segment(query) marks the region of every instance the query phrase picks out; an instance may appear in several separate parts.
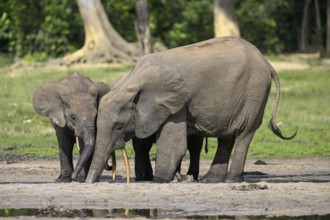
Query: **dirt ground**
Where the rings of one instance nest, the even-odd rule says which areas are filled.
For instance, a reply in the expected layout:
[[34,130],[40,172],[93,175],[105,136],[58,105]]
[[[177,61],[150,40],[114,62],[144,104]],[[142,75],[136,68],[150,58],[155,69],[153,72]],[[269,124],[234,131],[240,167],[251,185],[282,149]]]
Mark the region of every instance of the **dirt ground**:
[[[124,209],[125,213],[116,217],[122,217],[132,210],[147,210],[148,215],[139,215],[139,218],[152,217],[161,217],[165,218],[195,216],[281,216],[330,215],[330,157],[322,157],[320,158],[283,159],[262,159],[259,165],[255,164],[257,160],[248,160],[246,166],[245,182],[232,184],[224,183],[214,184],[190,183],[177,183],[159,184],[147,182],[137,183],[132,177],[132,183],[127,185],[124,172],[125,168],[122,160],[118,160],[118,178],[114,181],[110,180],[111,173],[107,171],[103,172],[101,182],[95,184],[75,183],[53,183],[59,172],[59,160],[46,160],[0,161],[0,209],[9,208],[22,208],[51,209],[58,207],[65,209],[80,209],[95,210],[89,216],[97,216],[97,213],[103,213],[106,209],[107,214],[100,217],[114,217],[109,214],[113,210]],[[212,160],[202,160],[200,176],[205,174],[209,168]],[[183,171],[187,170],[188,160],[184,160],[183,165]],[[133,161],[130,158],[131,173],[134,178]]]

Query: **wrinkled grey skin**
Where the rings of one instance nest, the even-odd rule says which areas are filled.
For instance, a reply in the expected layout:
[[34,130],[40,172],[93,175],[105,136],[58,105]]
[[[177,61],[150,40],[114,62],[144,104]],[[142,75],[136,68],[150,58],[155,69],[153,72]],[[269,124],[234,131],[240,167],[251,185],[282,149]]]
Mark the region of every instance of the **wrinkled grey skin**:
[[[95,145],[96,127],[96,119],[98,103],[102,96],[109,91],[109,87],[105,83],[91,81],[88,77],[85,77],[77,73],[75,73],[56,82],[47,83],[41,86],[35,93],[33,97],[33,105],[37,113],[49,118],[55,130],[58,142],[59,149],[61,173],[56,181],[61,182],[70,182],[72,179],[77,180],[81,170],[84,169],[79,178],[80,182],[85,179],[89,169]],[[73,168],[72,153],[75,141],[75,137],[79,137],[80,143],[80,156],[75,169]]]
[[[136,138],[135,136],[132,140],[135,153],[135,181],[153,181],[153,171],[149,155],[150,150],[153,144],[156,143],[156,136],[155,134],[151,136],[143,139]],[[203,143],[203,137],[196,135],[189,135],[187,138],[188,149],[190,157],[190,162],[188,170],[186,175],[182,175],[178,177],[180,181],[189,181],[189,176],[193,176],[194,181],[198,181],[199,169],[200,155]],[[181,170],[181,163],[179,163],[177,170],[179,174]]]
[[[101,99],[97,121],[98,130],[95,150],[90,170],[87,177],[86,182],[92,183],[98,180],[102,172],[103,167],[110,153],[125,146],[125,142],[133,137],[145,138],[156,132],[157,138],[157,158],[154,178],[154,182],[168,182],[173,179],[177,167],[187,148],[187,135],[196,134],[203,136],[218,138],[218,148],[209,172],[204,176],[203,182],[239,182],[243,180],[243,170],[249,145],[256,131],[261,125],[265,107],[270,91],[272,79],[276,82],[277,97],[270,124],[273,132],[278,136],[285,139],[293,138],[296,134],[287,138],[282,135],[280,130],[276,127],[275,118],[279,102],[280,88],[278,76],[273,68],[256,47],[244,40],[232,37],[223,37],[144,56],[128,74],[115,84],[114,88]],[[229,157],[235,144],[231,167],[228,169]]]

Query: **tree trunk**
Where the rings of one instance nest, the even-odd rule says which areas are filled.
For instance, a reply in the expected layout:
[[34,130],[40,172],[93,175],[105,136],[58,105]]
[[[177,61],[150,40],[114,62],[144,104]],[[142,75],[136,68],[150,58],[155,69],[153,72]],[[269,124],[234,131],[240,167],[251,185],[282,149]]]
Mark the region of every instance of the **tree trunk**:
[[309,22],[309,7],[312,0],[305,0],[303,16],[301,30],[301,38],[300,47],[300,51],[305,52],[307,52],[309,48],[309,44],[308,42],[310,33]]
[[327,3],[327,30],[326,45],[326,57],[330,57],[330,0],[328,0]]
[[85,33],[85,39],[84,46],[80,50],[68,55],[63,58],[63,64],[70,65],[74,63],[94,63],[117,62],[122,62],[136,60],[139,54],[138,48],[124,40],[116,31],[108,19],[100,0],[77,0],[80,13],[83,21]]
[[136,1],[135,10],[136,14],[135,27],[138,38],[143,54],[153,53],[152,38],[151,33],[149,25],[148,6],[148,0],[138,0]]
[[322,32],[321,17],[319,5],[319,0],[315,0],[314,2],[315,6],[316,24],[316,29],[317,45],[316,45],[321,57],[322,57],[324,52],[323,51],[323,47]]
[[233,2],[232,0],[214,0],[214,29],[215,37],[228,36],[234,36],[239,37],[240,35],[239,26],[238,28],[237,20],[234,9]]

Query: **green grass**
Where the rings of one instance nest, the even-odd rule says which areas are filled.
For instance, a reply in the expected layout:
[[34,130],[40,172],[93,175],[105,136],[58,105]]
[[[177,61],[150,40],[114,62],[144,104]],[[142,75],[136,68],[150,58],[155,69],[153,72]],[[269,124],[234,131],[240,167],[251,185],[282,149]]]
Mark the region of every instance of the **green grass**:
[[[284,141],[272,134],[268,127],[268,123],[274,104],[274,100],[276,95],[274,85],[265,111],[264,122],[256,134],[250,146],[249,153],[249,158],[279,157],[330,156],[330,150],[330,73],[330,68],[314,67],[308,70],[294,71],[285,71],[279,73],[282,89],[280,105],[277,115],[277,121],[284,134],[291,135],[298,127],[298,135],[292,141]],[[58,149],[54,131],[49,122],[48,118],[38,115],[34,110],[31,103],[32,95],[40,85],[46,82],[57,80],[76,71],[88,76],[94,81],[103,81],[111,85],[130,69],[132,65],[115,65],[107,67],[77,69],[53,68],[41,68],[4,73],[0,73],[0,158],[21,155],[58,158]],[[216,138],[209,138],[209,154],[202,153],[203,157],[213,158],[216,148]],[[130,143],[127,150],[130,157],[134,154]]]
[[12,57],[9,56],[5,54],[0,53],[0,68],[2,68],[7,67],[11,65],[13,61]]

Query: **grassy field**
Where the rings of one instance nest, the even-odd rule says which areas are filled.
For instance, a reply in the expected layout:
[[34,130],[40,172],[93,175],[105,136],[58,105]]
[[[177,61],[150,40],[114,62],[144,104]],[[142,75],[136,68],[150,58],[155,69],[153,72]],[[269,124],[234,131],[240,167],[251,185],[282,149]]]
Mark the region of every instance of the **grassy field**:
[[[256,134],[251,144],[248,156],[253,158],[274,157],[290,157],[321,156],[330,155],[330,72],[330,68],[320,67],[314,67],[308,70],[296,71],[284,71],[279,73],[282,87],[282,93],[279,110],[277,116],[277,122],[285,135],[291,135],[298,127],[298,136],[291,141],[284,141],[272,134],[268,127],[268,122],[274,105],[275,93],[274,84],[266,109],[263,124]],[[0,160],[12,156],[23,155],[58,158],[58,149],[55,135],[48,119],[37,114],[34,110],[31,103],[32,95],[40,85],[46,82],[57,80],[64,76],[77,71],[95,81],[103,81],[111,85],[130,69],[132,65],[115,65],[106,67],[73,69],[61,68],[32,68],[24,70],[6,71],[2,68],[0,76]],[[208,154],[202,153],[203,157],[213,158],[216,147],[216,139],[210,137]],[[133,156],[133,151],[129,142],[128,147],[129,155]],[[0,60],[0,65],[8,62]]]

